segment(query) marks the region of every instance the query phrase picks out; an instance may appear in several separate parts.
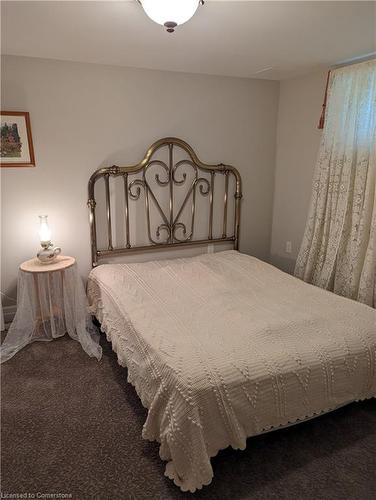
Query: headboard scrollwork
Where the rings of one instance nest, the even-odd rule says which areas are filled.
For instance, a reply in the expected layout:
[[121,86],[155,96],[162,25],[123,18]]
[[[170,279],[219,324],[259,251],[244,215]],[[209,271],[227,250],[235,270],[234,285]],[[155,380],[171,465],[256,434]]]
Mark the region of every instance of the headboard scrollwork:
[[[191,147],[181,139],[169,137],[158,140],[151,146],[140,163],[130,166],[113,166],[99,169],[93,173],[88,184],[88,203],[90,218],[92,265],[97,266],[99,258],[122,254],[130,252],[191,245],[202,245],[221,242],[231,242],[237,250],[239,239],[240,207],[242,193],[240,173],[232,166],[223,164],[211,165],[201,162]],[[123,177],[123,201],[124,241],[121,246],[114,246],[110,184],[110,177]],[[137,201],[144,197],[143,211],[145,211],[148,245],[139,245],[131,241],[131,226],[130,205]],[[105,219],[107,238],[107,247],[98,250],[95,185],[100,178],[104,179]],[[207,238],[194,239],[196,221],[199,216],[197,205],[197,196],[208,197],[208,215]],[[218,174],[224,177],[222,188],[223,194],[220,208],[214,203],[215,179]],[[229,189],[231,176],[233,181],[234,211],[232,224],[228,224]],[[221,218],[221,235],[215,236],[213,230],[214,213]],[[167,148],[168,157],[167,162],[155,157],[158,150]],[[175,152],[176,148],[185,154],[186,158],[175,161]],[[176,192],[182,186],[186,188],[178,201]],[[158,222],[153,226],[152,208],[154,208]],[[160,200],[163,195],[165,204]],[[186,172],[190,168],[190,175]]]

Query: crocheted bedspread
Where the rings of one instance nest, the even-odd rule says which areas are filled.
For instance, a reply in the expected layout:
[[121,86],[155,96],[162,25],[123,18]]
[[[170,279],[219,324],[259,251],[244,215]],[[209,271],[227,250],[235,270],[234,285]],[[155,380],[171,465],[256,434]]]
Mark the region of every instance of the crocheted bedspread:
[[91,307],[117,354],[119,363],[128,368],[128,379],[134,386],[148,414],[142,433],[143,438],[160,442],[160,457],[167,462],[166,473],[183,491],[193,491],[211,482],[213,475],[210,459],[221,449],[231,446],[236,449],[244,449],[248,437],[329,411],[343,404],[376,396],[375,360],[376,356],[376,311],[369,307],[311,286],[255,258],[233,251],[226,251],[197,257],[132,264],[108,264],[97,267],[89,274],[88,291]]

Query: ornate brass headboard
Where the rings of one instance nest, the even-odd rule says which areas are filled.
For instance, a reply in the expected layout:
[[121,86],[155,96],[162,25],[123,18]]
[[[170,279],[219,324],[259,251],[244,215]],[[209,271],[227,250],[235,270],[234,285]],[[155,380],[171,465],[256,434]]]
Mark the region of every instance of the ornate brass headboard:
[[[88,184],[88,204],[90,215],[92,265],[96,266],[99,258],[128,253],[134,251],[142,251],[190,245],[204,245],[221,242],[232,242],[234,248],[238,249],[240,213],[240,202],[242,195],[240,174],[233,166],[221,164],[213,165],[202,163],[188,144],[181,139],[170,137],[158,140],[151,146],[140,163],[130,166],[113,166],[99,169],[93,173]],[[113,245],[113,233],[110,185],[110,177],[123,177],[123,208],[124,242],[119,248]],[[148,245],[138,245],[131,241],[131,223],[130,210],[132,202],[137,202],[140,197],[144,198],[144,213],[146,217],[147,237]],[[104,182],[105,216],[107,248],[98,249],[97,234],[95,187],[96,181],[102,178]],[[207,238],[193,239],[198,214],[197,205],[197,194],[208,197],[208,215]],[[216,237],[213,232],[215,178],[217,173],[223,176],[222,188],[223,194],[220,211],[220,236]],[[228,224],[229,184],[232,177],[234,203],[232,224]],[[167,148],[168,160],[155,159],[156,153],[162,148]],[[154,205],[159,220],[153,229],[151,221],[151,209]],[[180,193],[181,203],[176,202],[175,192],[187,183],[185,194]],[[174,162],[176,148],[185,154],[186,158]],[[149,171],[154,166],[160,171],[152,177]],[[164,210],[161,198],[163,194],[167,203],[167,210]],[[188,212],[188,222],[182,222],[184,212]],[[166,232],[166,238],[161,238],[162,230]],[[152,179],[156,187],[152,187]],[[190,175],[185,170],[190,169]],[[228,225],[233,226],[228,230]]]

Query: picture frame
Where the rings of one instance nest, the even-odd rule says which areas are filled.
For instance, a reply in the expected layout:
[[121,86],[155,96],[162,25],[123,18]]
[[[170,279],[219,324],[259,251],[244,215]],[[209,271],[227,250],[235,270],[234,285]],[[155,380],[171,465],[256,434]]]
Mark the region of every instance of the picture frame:
[[0,111],[1,121],[0,167],[35,167],[35,161],[30,120],[29,112],[11,111]]

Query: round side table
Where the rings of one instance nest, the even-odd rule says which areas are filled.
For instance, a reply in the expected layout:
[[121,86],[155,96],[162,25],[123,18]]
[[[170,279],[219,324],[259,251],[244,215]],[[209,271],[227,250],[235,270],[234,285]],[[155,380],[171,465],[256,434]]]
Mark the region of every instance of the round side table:
[[17,312],[1,348],[1,362],[7,361],[22,348],[33,341],[49,341],[62,336],[68,333],[70,337],[80,342],[84,351],[100,360],[102,351],[99,345],[99,336],[93,324],[87,309],[87,300],[82,281],[77,271],[76,260],[72,257],[59,255],[53,263],[43,264],[36,258],[26,261],[19,266],[17,297]]

